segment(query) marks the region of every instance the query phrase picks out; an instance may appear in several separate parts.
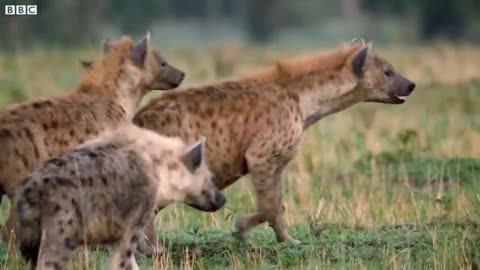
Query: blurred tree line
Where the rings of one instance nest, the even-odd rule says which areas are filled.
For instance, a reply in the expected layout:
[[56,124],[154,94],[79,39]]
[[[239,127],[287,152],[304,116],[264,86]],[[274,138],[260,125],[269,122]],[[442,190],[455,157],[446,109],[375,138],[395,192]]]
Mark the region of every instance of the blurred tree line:
[[419,22],[420,36],[425,39],[430,39],[440,35],[444,37],[456,40],[461,39],[475,39],[475,37],[466,37],[469,24],[478,24],[480,19],[480,0],[421,0],[411,1],[377,0],[364,0],[364,7],[372,13],[387,13],[393,16],[404,16],[408,14],[415,14]]
[[143,33],[148,26],[166,20],[230,21],[242,26],[254,42],[267,42],[279,31],[287,27],[300,27],[316,20],[327,20],[333,16],[339,16],[349,20],[354,20],[360,16],[379,16],[413,20],[417,21],[420,39],[428,40],[439,36],[455,40],[464,40],[477,41],[478,37],[467,30],[473,26],[480,28],[480,0],[342,0],[337,1],[323,0],[190,0],[146,0],[142,1],[118,0],[4,0],[3,4],[36,4],[38,8],[38,16],[0,16],[0,46],[15,48],[19,43],[23,45],[39,41],[49,44],[76,45],[98,39],[104,27],[113,27],[124,33]]

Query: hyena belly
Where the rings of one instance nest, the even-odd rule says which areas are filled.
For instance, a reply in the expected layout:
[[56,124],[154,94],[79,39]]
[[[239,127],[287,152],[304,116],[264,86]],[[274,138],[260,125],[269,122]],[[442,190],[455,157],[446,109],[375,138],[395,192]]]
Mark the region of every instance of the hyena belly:
[[124,234],[133,230],[139,230],[149,218],[154,208],[154,195],[144,171],[135,154],[118,150],[113,146],[106,145],[101,147],[80,149],[43,162],[32,174],[18,192],[16,196],[17,211],[19,218],[19,227],[17,234],[22,254],[32,262],[36,262],[41,241],[42,253],[46,263],[59,264],[65,263],[75,249],[85,244],[115,244],[120,241]]
[[206,156],[210,168],[213,173],[215,185],[222,189],[227,187],[249,172],[245,156],[247,149],[252,148],[252,143],[256,140],[255,151],[261,158],[271,159],[268,155],[279,156],[290,156],[294,149],[289,147],[297,141],[299,136],[297,127],[299,122],[298,113],[299,109],[294,100],[285,89],[276,86],[246,85],[228,82],[214,86],[166,94],[152,101],[138,112],[134,118],[134,123],[143,127],[168,136],[177,136],[190,143],[202,136],[207,138],[206,151]]

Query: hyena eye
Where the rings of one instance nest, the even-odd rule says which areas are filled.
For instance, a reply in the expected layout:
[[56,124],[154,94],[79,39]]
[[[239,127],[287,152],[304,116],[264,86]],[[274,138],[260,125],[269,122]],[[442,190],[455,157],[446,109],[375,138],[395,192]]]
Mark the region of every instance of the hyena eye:
[[167,63],[166,65],[166,62],[162,62],[161,65],[161,67],[166,67]]
[[385,75],[390,77],[391,76],[393,75],[393,71],[389,70],[388,70],[384,71],[384,73]]

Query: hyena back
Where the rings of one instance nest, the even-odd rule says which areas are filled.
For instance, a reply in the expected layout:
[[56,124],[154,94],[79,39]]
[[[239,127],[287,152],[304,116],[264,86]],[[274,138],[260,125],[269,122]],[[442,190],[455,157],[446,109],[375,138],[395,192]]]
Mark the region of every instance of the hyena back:
[[17,192],[16,201],[19,222],[17,234],[22,255],[40,269],[65,269],[73,252],[79,247],[98,244],[105,244],[113,248],[110,269],[138,269],[133,254],[142,228],[152,217],[157,208],[162,208],[173,202],[183,202],[205,211],[216,211],[225,204],[225,199],[212,182],[210,172],[203,158],[204,139],[189,147],[179,139],[163,137],[153,132],[129,125],[90,141],[58,157],[49,159],[41,163]]
[[134,119],[134,123],[168,136],[178,136],[190,143],[200,136],[205,136],[209,142],[205,152],[214,176],[214,182],[221,189],[226,188],[242,176],[249,173],[252,177],[257,199],[257,213],[239,218],[236,224],[240,236],[245,238],[248,228],[267,221],[274,230],[279,241],[299,242],[288,234],[283,215],[283,189],[286,167],[299,151],[305,129],[325,116],[345,109],[359,102],[379,102],[400,105],[413,90],[415,85],[397,73],[389,63],[370,51],[370,47],[361,42],[354,42],[341,46],[333,51],[308,54],[293,58],[279,61],[272,67],[236,80],[175,92],[167,93],[152,101],[138,112]]
[[[183,78],[184,73],[169,65],[154,51],[149,49],[149,35],[135,44],[128,36],[107,44],[105,54],[93,63],[91,68],[87,71],[74,91],[66,96],[9,106],[0,112],[0,190],[6,194],[12,199],[18,186],[39,162],[49,157],[55,156],[95,136],[103,131],[112,129],[122,123],[131,121],[139,106],[140,101],[149,89],[170,89],[179,85]],[[6,224],[2,229],[2,238],[9,243],[15,220],[14,209]]]

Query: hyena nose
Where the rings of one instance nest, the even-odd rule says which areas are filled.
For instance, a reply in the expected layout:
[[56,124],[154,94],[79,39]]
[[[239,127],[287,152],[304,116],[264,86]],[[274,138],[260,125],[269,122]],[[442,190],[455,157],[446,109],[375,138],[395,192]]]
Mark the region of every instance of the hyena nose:
[[185,77],[185,72],[181,72],[180,77],[182,81]]
[[416,86],[415,83],[411,82],[408,86],[408,89],[410,93],[413,92]]
[[218,209],[222,207],[223,207],[223,206],[226,202],[226,200],[223,194],[217,191],[216,193],[215,191],[215,204]]

